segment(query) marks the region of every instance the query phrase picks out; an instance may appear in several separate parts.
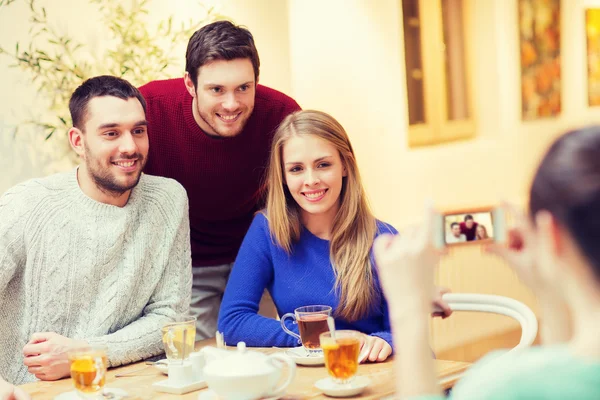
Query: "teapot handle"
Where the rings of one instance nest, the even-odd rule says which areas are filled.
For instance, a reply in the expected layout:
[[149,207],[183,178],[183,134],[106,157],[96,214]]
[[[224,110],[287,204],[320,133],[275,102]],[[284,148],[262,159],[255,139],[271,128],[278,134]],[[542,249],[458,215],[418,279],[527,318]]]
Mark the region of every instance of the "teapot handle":
[[285,355],[280,353],[276,353],[269,356],[269,360],[275,367],[279,368],[282,366],[279,362],[286,364],[289,369],[288,376],[285,382],[271,391],[271,392],[266,395],[266,397],[277,397],[281,396],[285,393],[285,389],[290,385],[295,377],[296,369],[296,365],[294,361],[289,357]]

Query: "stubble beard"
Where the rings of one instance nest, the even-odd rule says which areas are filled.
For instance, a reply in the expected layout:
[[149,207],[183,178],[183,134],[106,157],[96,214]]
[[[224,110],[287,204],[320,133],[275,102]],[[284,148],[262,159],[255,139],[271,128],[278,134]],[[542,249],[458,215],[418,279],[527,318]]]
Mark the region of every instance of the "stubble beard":
[[198,114],[203,121],[211,128],[215,135],[223,138],[232,137],[239,135],[244,129],[253,111],[253,108],[249,110],[240,122],[239,125],[239,129],[233,133],[229,133],[225,134],[217,128],[216,123],[211,123],[211,115],[214,121],[218,120],[218,117],[213,113],[206,113],[200,110],[199,106],[197,106]]
[[86,167],[88,174],[98,189],[107,195],[113,197],[119,197],[136,186],[139,182],[145,163],[145,158],[140,154],[128,157],[121,157],[122,159],[133,158],[137,158],[137,162],[139,162],[141,166],[135,180],[132,184],[126,185],[120,184],[113,174],[109,171],[110,167],[104,168],[99,165],[94,165],[89,161],[91,157],[90,156],[89,149],[86,148]]

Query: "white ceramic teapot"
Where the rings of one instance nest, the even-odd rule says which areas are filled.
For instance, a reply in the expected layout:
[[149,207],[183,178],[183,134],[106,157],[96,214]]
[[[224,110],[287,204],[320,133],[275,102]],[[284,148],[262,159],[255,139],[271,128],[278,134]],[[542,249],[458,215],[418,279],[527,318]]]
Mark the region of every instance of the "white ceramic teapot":
[[[217,353],[210,350],[206,351],[219,357],[207,357],[207,363],[203,370],[208,387],[216,393],[220,399],[229,400],[255,400],[265,397],[277,397],[283,395],[286,389],[295,377],[296,365],[292,359],[281,353],[266,355],[259,352],[247,350],[244,342],[238,342],[237,351],[226,351],[227,355],[221,352]],[[280,380],[284,365],[288,365],[288,375],[286,380],[282,385],[276,386]]]

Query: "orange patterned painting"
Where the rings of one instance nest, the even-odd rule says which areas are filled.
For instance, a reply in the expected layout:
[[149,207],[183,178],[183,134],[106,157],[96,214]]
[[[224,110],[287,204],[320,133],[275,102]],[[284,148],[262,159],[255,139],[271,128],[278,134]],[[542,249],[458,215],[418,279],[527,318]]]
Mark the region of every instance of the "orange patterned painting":
[[586,10],[586,24],[587,46],[588,78],[588,102],[590,106],[600,106],[600,8]]
[[522,116],[523,120],[533,120],[539,118],[557,116],[561,110],[561,76],[560,53],[560,0],[519,0],[519,27],[521,78]]

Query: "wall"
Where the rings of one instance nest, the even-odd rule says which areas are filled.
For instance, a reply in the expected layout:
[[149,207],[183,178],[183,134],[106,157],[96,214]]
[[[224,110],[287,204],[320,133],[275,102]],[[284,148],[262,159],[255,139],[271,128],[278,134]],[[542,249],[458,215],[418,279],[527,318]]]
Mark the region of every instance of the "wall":
[[[24,75],[16,68],[12,68],[13,60],[4,55],[0,55],[0,125],[0,193],[18,182],[36,176],[45,175],[52,171],[67,168],[68,164],[57,160],[56,155],[64,149],[54,140],[45,143],[42,136],[26,127],[20,129],[18,135],[14,136],[14,129],[23,120],[37,120],[40,111],[46,107],[45,101],[38,96],[29,76]],[[12,52],[16,41],[21,41],[21,49],[29,34],[29,9],[26,1],[17,1],[10,6],[0,8],[0,46]],[[84,32],[85,24],[90,22],[74,16],[89,14],[89,9],[85,8],[83,2],[67,2],[63,0],[57,0],[56,4],[66,11],[60,13],[64,18],[58,20],[53,26],[65,33],[70,27],[71,31]]]
[[[409,149],[407,145],[407,112],[400,0],[328,0],[290,0],[290,43],[293,94],[303,107],[320,109],[330,112],[345,126],[355,147],[363,178],[377,215],[400,229],[419,220],[425,199],[432,198],[442,210],[496,204],[501,198],[523,204],[533,171],[541,155],[553,138],[566,128],[600,121],[600,110],[587,108],[585,101],[585,44],[582,0],[570,0],[562,6],[563,112],[559,118],[523,123],[520,118],[520,76],[516,1],[496,0],[470,1],[470,15],[474,25],[470,37],[474,43],[473,74],[478,133],[474,140],[418,149]],[[506,266],[489,255],[481,254],[479,247],[463,246],[453,250],[440,266],[437,282],[458,292],[496,293],[516,297],[536,309],[535,299]],[[434,343],[438,349],[445,349],[480,336],[516,327],[510,320],[494,316],[458,315],[446,321],[434,323]]]

